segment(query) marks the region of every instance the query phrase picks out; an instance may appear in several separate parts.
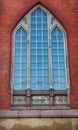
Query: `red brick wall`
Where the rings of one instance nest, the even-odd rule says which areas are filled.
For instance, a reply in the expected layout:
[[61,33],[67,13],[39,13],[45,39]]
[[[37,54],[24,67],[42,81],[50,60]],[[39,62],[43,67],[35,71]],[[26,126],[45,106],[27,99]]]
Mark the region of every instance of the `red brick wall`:
[[62,25],[65,29],[67,34],[67,39],[69,60],[70,82],[70,104],[71,108],[75,108],[78,109],[78,0],[0,0],[0,109],[10,109],[10,87],[11,69],[11,58],[12,40],[12,32],[14,28],[17,24],[20,19],[34,6],[38,3],[42,4],[45,7],[60,21]]

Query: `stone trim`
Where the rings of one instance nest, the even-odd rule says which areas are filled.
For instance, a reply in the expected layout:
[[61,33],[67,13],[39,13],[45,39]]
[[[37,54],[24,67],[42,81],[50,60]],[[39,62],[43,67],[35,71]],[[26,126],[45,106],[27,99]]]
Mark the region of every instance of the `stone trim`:
[[30,118],[35,117],[39,117],[37,118],[42,117],[44,118],[45,116],[46,118],[49,117],[61,117],[59,118],[65,117],[63,118],[68,117],[66,118],[70,117],[74,118],[72,117],[78,117],[78,110],[74,110],[72,109],[70,110],[19,110],[21,111],[15,110],[0,110],[0,118],[11,118],[26,117],[32,117]]
[[[26,90],[13,90],[13,93],[11,94],[12,98],[12,101],[11,106],[15,107],[14,106],[14,101],[13,96],[26,96],[26,107],[29,106],[29,108],[32,104],[31,103],[31,97],[34,96],[49,96],[49,103],[47,107],[46,106],[46,104],[44,105],[46,110],[47,108],[50,109],[52,109],[50,107],[52,106],[53,108],[54,104],[54,96],[57,96],[55,95],[60,96],[65,96],[63,95],[69,96],[67,94],[67,90],[56,90],[52,89],[46,90],[32,90],[28,89]],[[68,98],[67,100],[67,104],[63,104],[61,105],[68,106],[69,105]],[[39,109],[43,109],[42,106],[43,106],[42,103],[40,107],[38,106]],[[17,106],[18,107],[18,103]],[[18,110],[18,108],[16,109]],[[23,110],[23,107],[22,108]],[[36,110],[36,107],[35,108]]]

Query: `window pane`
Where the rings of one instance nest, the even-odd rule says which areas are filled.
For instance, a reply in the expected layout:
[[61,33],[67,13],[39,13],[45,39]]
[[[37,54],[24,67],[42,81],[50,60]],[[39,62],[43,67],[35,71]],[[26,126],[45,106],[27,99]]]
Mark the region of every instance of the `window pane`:
[[16,90],[20,90],[17,88],[20,88],[21,89],[19,84],[14,84],[14,89]]
[[64,69],[65,67],[65,63],[63,62],[59,62],[59,67],[60,69]]
[[58,53],[57,49],[52,49],[52,53],[53,55],[57,55]]
[[53,55],[52,58],[53,62],[56,61],[58,61],[58,57],[55,55]]
[[53,72],[53,76],[58,76],[58,70],[57,69],[53,69],[52,72]]
[[14,74],[15,76],[19,76],[20,74],[20,70],[15,70]]
[[59,83],[59,77],[53,77],[53,82],[56,83],[54,82]]
[[60,71],[60,76],[65,76],[65,71],[66,70],[62,69]]
[[57,48],[57,42],[54,42],[52,39],[52,48]]
[[58,69],[58,62],[53,62],[52,65],[53,70],[54,69]]

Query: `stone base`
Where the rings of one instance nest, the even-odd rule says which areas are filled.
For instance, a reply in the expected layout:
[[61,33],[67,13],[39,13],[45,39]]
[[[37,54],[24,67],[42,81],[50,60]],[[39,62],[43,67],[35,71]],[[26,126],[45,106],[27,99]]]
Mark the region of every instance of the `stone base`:
[[1,119],[0,117],[0,130],[78,130],[78,118],[12,118],[14,119],[10,118],[5,119],[7,118]]

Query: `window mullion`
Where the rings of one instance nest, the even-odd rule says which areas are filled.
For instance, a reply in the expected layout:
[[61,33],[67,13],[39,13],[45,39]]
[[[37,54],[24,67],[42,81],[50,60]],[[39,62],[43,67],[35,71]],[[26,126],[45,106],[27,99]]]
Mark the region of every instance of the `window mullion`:
[[[66,80],[66,85],[67,87],[65,88],[69,89],[69,76],[68,78],[69,73],[68,66],[68,62],[66,61],[68,61],[67,57],[68,59],[67,49],[65,40],[67,39],[64,38],[64,55],[65,67]],[[63,36],[64,37],[64,33]]]
[[53,87],[52,76],[52,55],[51,42],[51,35],[50,22],[50,17],[48,15],[48,24],[49,22],[48,27],[48,51],[49,63],[49,79],[50,89],[54,88]]
[[51,47],[50,45],[49,47],[49,75],[50,85],[50,89],[53,88],[53,84],[52,77],[52,57],[51,52],[52,54]]
[[21,81],[22,78],[21,73],[22,69],[21,71],[22,67],[21,69],[22,59],[22,30],[21,28],[20,39],[20,81],[19,86],[20,84],[20,89],[22,89],[22,79]]
[[27,44],[28,42],[27,47],[27,89],[31,88],[30,87],[30,39],[29,41],[30,37],[30,32],[28,32],[28,40]]

